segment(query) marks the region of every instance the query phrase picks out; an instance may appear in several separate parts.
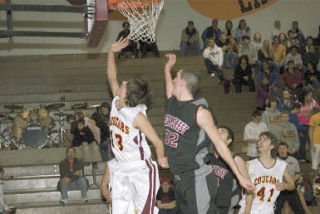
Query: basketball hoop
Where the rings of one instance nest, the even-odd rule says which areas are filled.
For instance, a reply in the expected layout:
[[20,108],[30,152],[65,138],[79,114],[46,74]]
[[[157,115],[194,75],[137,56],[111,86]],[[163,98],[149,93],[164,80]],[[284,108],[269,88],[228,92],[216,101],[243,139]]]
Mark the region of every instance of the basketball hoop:
[[108,0],[109,7],[118,8],[121,14],[127,18],[130,24],[130,33],[128,39],[138,42],[140,40],[144,42],[155,42],[155,35],[156,23],[164,4],[164,0]]

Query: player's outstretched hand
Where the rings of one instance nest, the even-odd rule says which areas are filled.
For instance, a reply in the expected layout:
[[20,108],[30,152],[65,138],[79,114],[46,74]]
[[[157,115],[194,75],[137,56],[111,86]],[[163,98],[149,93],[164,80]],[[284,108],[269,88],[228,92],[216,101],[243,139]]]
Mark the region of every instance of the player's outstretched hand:
[[243,187],[248,191],[254,191],[255,189],[255,185],[248,179],[244,177],[243,176],[240,180],[239,178],[239,181],[242,187]]
[[168,160],[167,157],[161,157],[163,158],[158,158],[158,160],[157,160],[159,165],[163,168],[169,168]]
[[165,55],[168,59],[168,60],[165,66],[165,70],[171,70],[174,65],[175,65],[176,61],[176,55],[174,54],[167,54]]
[[287,185],[288,184],[279,182],[277,183],[276,184],[276,190],[281,191],[286,190],[287,189]]
[[114,43],[110,46],[110,50],[114,52],[118,52],[120,51],[124,48],[128,46],[129,42],[130,41],[126,38],[121,37],[118,41]]

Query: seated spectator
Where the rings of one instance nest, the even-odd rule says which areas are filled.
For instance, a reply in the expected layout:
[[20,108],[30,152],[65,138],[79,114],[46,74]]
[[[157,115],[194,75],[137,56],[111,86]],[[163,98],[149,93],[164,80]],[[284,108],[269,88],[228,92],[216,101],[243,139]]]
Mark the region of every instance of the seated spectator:
[[234,74],[233,82],[234,82],[236,89],[236,93],[241,93],[242,89],[242,85],[248,85],[250,93],[251,92],[255,92],[255,85],[254,81],[252,77],[252,70],[250,64],[249,65],[247,56],[244,55],[239,58],[239,62],[235,69]]
[[[121,51],[118,56],[118,58],[122,58],[125,54],[125,52],[131,52],[133,58],[137,58],[138,56],[138,54],[137,43],[131,40],[129,40],[129,45],[123,49]],[[123,27],[123,31],[122,31],[118,34],[117,41],[121,38],[127,38],[130,33],[130,26],[129,22],[125,21],[122,25]]]
[[77,142],[77,137],[76,137],[78,130],[76,124],[76,117],[74,115],[70,114],[71,115],[68,115],[66,119],[67,119],[67,121],[70,126],[70,134],[72,135],[71,146],[74,147],[78,147],[80,144],[80,142]]
[[282,111],[281,114],[281,122],[277,127],[277,131],[276,136],[280,143],[281,142],[285,142],[288,146],[288,153],[293,156],[293,157],[298,158],[298,152],[300,144],[299,141],[299,137],[298,132],[295,125],[294,124],[289,122],[289,114],[291,114],[287,111]]
[[306,70],[304,74],[305,85],[313,91],[318,90],[320,87],[320,82],[319,84],[320,78],[320,72],[316,70],[315,66],[311,63],[313,62],[308,62],[306,65]]
[[318,54],[319,54],[319,49],[315,47],[314,40],[313,42],[313,38],[312,36],[308,36],[306,39],[306,44],[305,51],[307,54],[310,50],[310,47],[314,46],[315,48],[315,53]]
[[257,80],[258,84],[262,84],[261,83],[263,77],[267,77],[270,81],[270,83],[272,90],[272,94],[275,96],[279,96],[279,76],[278,72],[274,70],[271,66],[268,61],[266,61],[266,60],[262,62],[262,66],[260,70],[258,70]]
[[85,126],[88,126],[92,133],[93,133],[95,140],[99,145],[101,141],[101,137],[100,130],[96,125],[95,121],[90,118],[89,117],[89,113],[86,111],[80,111],[75,114],[76,120],[77,121],[83,119],[85,123]]
[[171,182],[172,181],[168,178],[162,178],[161,181],[161,185],[156,197],[156,200],[157,206],[160,210],[159,209],[159,214],[176,214],[177,212],[177,208],[174,190],[173,189],[170,184]]
[[2,167],[0,165],[0,213],[3,214],[7,214],[11,213],[12,209],[13,208],[11,208],[6,204],[4,194],[3,188],[4,184],[2,178],[3,180],[4,171]]
[[286,49],[282,44],[281,46],[279,36],[274,36],[273,38],[273,42],[271,46],[271,50],[274,58],[273,59],[276,64],[280,67],[283,67],[285,65],[286,53]]
[[85,162],[96,162],[101,160],[101,156],[100,152],[99,147],[96,142],[93,134],[88,126],[85,126],[85,120],[81,119],[77,121],[77,126],[78,132],[76,136],[75,137],[77,138],[77,142],[81,142],[79,147],[82,152],[82,156]]
[[68,203],[68,191],[72,189],[80,189],[81,191],[81,195],[83,203],[88,201],[87,197],[88,183],[85,177],[81,176],[82,172],[84,169],[82,161],[76,158],[75,157],[75,149],[69,146],[66,150],[66,159],[60,162],[59,167],[60,175],[60,179],[58,184],[58,188],[61,193],[61,198],[60,202],[64,204]]
[[274,61],[273,60],[273,53],[271,49],[271,47],[268,40],[264,40],[262,46],[260,50],[258,50],[258,60],[262,62],[262,61],[266,60],[270,62]]
[[259,110],[263,110],[264,112],[268,99],[273,96],[272,92],[273,90],[271,84],[270,86],[270,81],[268,77],[267,76],[263,76],[265,77],[262,77],[261,83],[259,84],[256,95],[256,108]]
[[309,137],[311,145],[311,155],[312,163],[313,177],[316,177],[317,173],[318,167],[320,164],[320,109],[316,108],[315,107],[312,111],[310,120],[309,125],[310,125],[309,130]]
[[[294,209],[294,213],[302,213],[311,214],[311,213],[307,206],[301,191],[297,188],[296,190],[290,191],[284,190],[286,191],[281,191],[280,194],[277,199],[275,214],[281,214],[284,209],[285,214],[286,213],[287,213],[289,206],[293,211]],[[299,163],[298,162],[296,158],[288,154],[289,152],[289,148],[287,143],[283,142],[281,142],[278,148],[278,158],[282,159],[283,160],[287,163],[289,173],[292,177],[297,185],[299,185],[302,181],[303,180],[301,176]]]
[[313,99],[313,92],[311,91],[304,91],[301,96],[299,100],[301,105],[300,112],[297,114],[299,122],[301,125],[301,131],[300,150],[299,148],[300,153],[299,158],[300,156],[300,162],[305,162],[306,160],[306,145],[309,141],[309,136],[308,138],[311,113],[313,108],[319,108],[319,106],[317,102]]
[[236,63],[237,55],[234,50],[233,46],[229,41],[226,46],[226,50],[224,52],[224,60],[223,67],[229,69],[235,69]]
[[[289,122],[295,125],[297,130],[299,134],[299,142],[301,142],[301,138],[300,137],[301,127],[302,127],[299,122],[297,114],[300,112],[300,104],[298,103],[294,103],[291,109],[290,116],[289,114],[290,119],[289,117]],[[300,157],[297,158],[300,159]],[[300,151],[300,148],[299,149]]]
[[[215,203],[217,206],[217,213],[221,214],[226,213],[234,213],[234,208],[238,203],[240,199],[241,192],[240,190],[240,186],[234,174],[228,164],[219,156],[218,152],[214,151],[214,161],[209,164],[213,164],[214,172],[217,178],[217,195],[220,197],[217,197]],[[234,139],[234,134],[230,127],[224,126],[218,126],[218,132],[221,139],[228,147],[233,143]],[[234,153],[233,159],[238,167],[242,174],[248,176],[248,172],[245,166],[245,161],[238,155]]]
[[287,33],[288,39],[288,44],[287,48],[289,48],[293,46],[301,47],[300,46],[299,41],[297,39],[294,32],[291,30],[290,29]]
[[225,29],[221,32],[224,32],[226,34],[227,38],[233,37],[234,39],[235,35],[235,32],[233,28],[233,24],[231,20],[227,20],[225,23]]
[[224,52],[226,49],[227,42],[227,38],[226,34],[222,32],[220,35],[220,39],[218,40],[216,44],[221,48],[222,48]]
[[237,54],[239,53],[240,45],[234,38],[235,37],[229,37],[229,44],[233,47],[233,51]]
[[259,110],[255,110],[251,115],[251,121],[247,124],[246,125],[244,131],[244,141],[249,144],[248,145],[247,155],[249,160],[251,160],[256,158],[259,156],[258,153],[257,146],[259,139],[260,134],[264,132],[268,131],[268,129],[265,123],[261,122],[261,113]]
[[223,50],[214,43],[216,42],[212,39],[211,38],[208,42],[208,47],[204,50],[203,57],[204,55],[204,60],[207,70],[211,77],[215,77],[216,73],[220,82],[222,82],[224,79],[224,75],[222,71],[223,59]]
[[144,42],[140,40],[139,41],[140,46],[141,58],[147,57],[146,56],[148,51],[149,52],[153,52],[156,57],[160,57],[160,51],[159,53],[158,48],[156,42]]
[[274,23],[274,28],[272,29],[271,38],[271,40],[274,36],[278,36],[282,33],[284,32],[281,30],[281,22],[278,20],[277,19]]
[[198,30],[194,27],[194,23],[193,21],[189,21],[187,27],[182,31],[181,38],[181,56],[185,56],[186,50],[189,49],[194,49],[196,53],[197,56],[201,55],[200,41],[199,41],[200,39]]
[[292,46],[289,50],[289,52],[286,57],[286,63],[287,65],[289,61],[293,61],[294,63],[294,67],[295,67],[300,70],[304,69],[303,68],[303,63],[301,55],[298,52],[298,47],[296,46]]
[[298,95],[300,92],[302,88],[302,73],[298,70],[300,69],[295,68],[294,63],[291,59],[287,64],[287,68],[284,73],[283,76],[284,81],[287,87],[292,91],[294,95]]
[[243,36],[248,36],[250,41],[251,34],[249,25],[248,27],[244,19],[241,19],[239,22],[239,24],[237,28],[236,29],[236,40],[238,43],[242,43],[243,39],[242,41]]
[[243,56],[247,56],[249,64],[253,67],[255,68],[257,64],[258,56],[257,57],[257,52],[253,45],[249,43],[250,41],[248,36],[243,36],[242,40],[242,44],[239,50],[239,57]]
[[260,32],[256,32],[253,36],[253,40],[252,40],[251,44],[253,48],[256,52],[257,55],[258,51],[262,48],[262,37]]
[[303,33],[299,28],[299,26],[298,21],[293,21],[292,23],[292,27],[291,31],[293,31],[295,35],[294,35],[297,40],[299,41],[299,45],[300,47],[304,47],[306,46],[306,42],[305,37]]
[[310,46],[308,50],[304,55],[303,58],[303,62],[305,66],[306,66],[308,62],[310,62],[314,65],[317,65],[319,62],[319,55],[320,54],[316,53],[315,46]]
[[202,39],[204,44],[203,48],[205,49],[207,47],[208,43],[209,40],[212,39],[216,42],[219,41],[220,37],[221,31],[218,27],[218,21],[217,19],[213,19],[212,21],[212,25],[206,28],[203,33],[202,32],[201,39]]
[[288,39],[285,33],[281,33],[280,35],[279,33],[280,44],[281,44],[286,48],[288,48]]
[[282,92],[282,97],[281,97],[277,106],[277,108],[280,112],[285,111],[291,112],[292,108],[294,104],[294,103],[292,99],[292,95],[289,89],[285,88],[284,88]]
[[275,97],[271,97],[269,100],[268,108],[263,112],[262,117],[262,122],[264,122],[267,126],[270,132],[274,134],[275,136],[277,133],[277,126],[280,125],[281,121],[281,114],[277,109],[278,101]]

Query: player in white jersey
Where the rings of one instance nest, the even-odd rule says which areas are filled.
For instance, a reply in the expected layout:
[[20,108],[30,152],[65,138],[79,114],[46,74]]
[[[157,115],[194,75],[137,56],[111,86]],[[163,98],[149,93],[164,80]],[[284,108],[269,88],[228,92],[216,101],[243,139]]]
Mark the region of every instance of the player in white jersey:
[[165,157],[163,144],[146,116],[146,109],[145,102],[148,92],[148,87],[146,82],[140,79],[132,79],[128,81],[123,81],[119,87],[114,53],[119,51],[128,45],[128,40],[121,38],[109,48],[107,72],[108,79],[111,90],[114,97],[111,108],[109,123],[112,146],[112,150],[118,162],[115,169],[112,185],[112,213],[121,214],[131,214],[131,205],[134,204],[134,212],[140,214],[149,214],[158,213],[158,209],[155,207],[156,195],[159,185],[159,178],[157,164],[151,160],[151,152],[146,140],[146,136],[152,142],[155,148],[159,165],[163,167],[168,168],[167,158]]
[[[281,190],[294,190],[295,188],[294,180],[289,173],[287,166],[285,162],[276,158],[277,148],[277,141],[275,136],[269,132],[264,132],[260,134],[260,138],[258,144],[259,157],[247,162],[247,166],[250,178],[256,187],[255,191],[247,194],[240,202],[241,208],[239,212],[241,214],[274,214],[275,204],[274,204]],[[285,182],[282,181],[284,177]]]

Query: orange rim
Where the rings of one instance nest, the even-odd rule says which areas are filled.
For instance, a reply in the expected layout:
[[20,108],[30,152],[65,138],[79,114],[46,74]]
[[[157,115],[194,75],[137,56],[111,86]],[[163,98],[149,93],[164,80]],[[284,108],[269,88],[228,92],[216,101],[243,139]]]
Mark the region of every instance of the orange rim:
[[[128,8],[138,8],[144,5],[151,5],[153,3],[158,3],[164,1],[162,0],[156,0],[148,1],[140,0],[142,1],[137,0],[135,1],[130,1],[130,4],[128,4]],[[108,0],[108,7],[111,8],[118,8],[118,4],[122,2],[126,2],[129,0]]]

